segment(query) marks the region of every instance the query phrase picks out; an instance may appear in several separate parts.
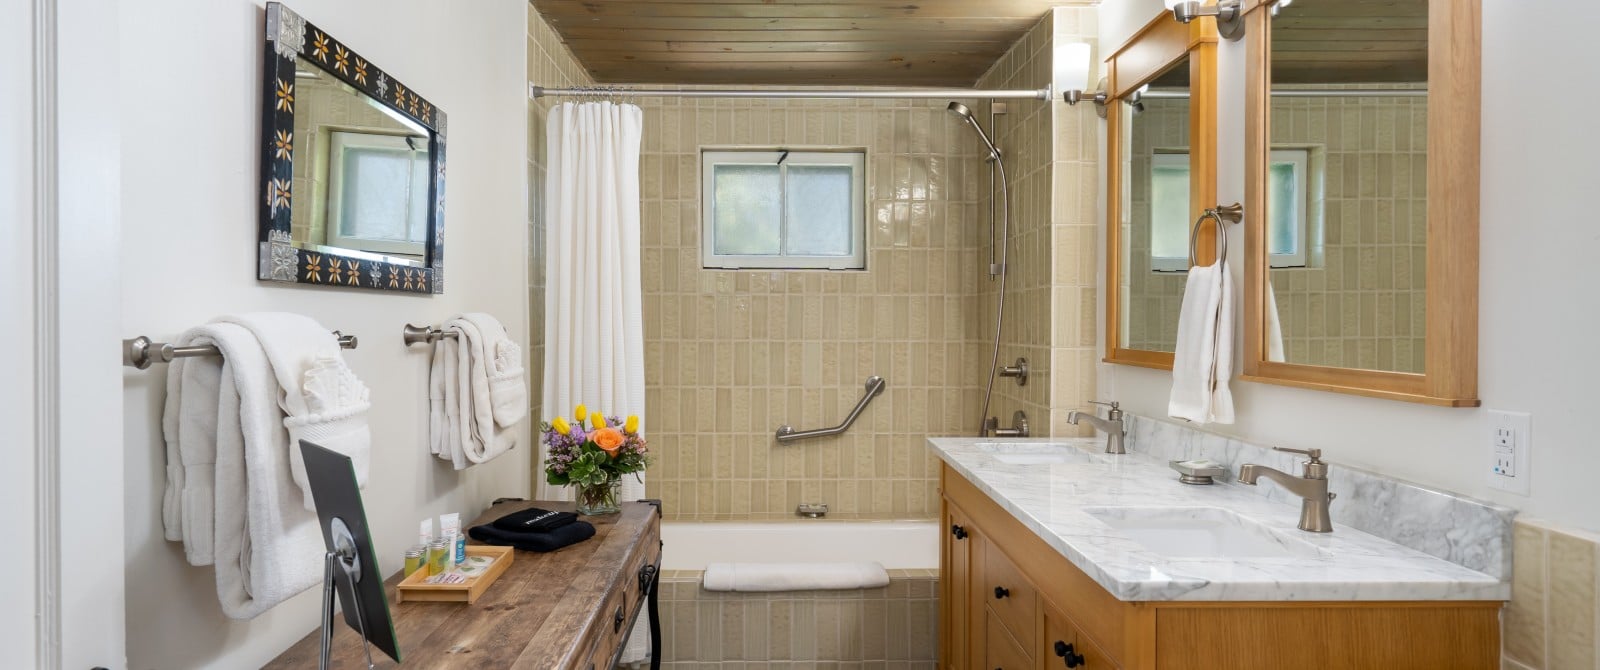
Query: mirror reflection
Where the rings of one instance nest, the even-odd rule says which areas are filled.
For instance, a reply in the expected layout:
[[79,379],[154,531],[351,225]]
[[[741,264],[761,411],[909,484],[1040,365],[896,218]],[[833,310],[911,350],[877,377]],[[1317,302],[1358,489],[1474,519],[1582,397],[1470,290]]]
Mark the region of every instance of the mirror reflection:
[[1267,250],[1270,269],[1265,329],[1268,360],[1311,365],[1418,373],[1423,371],[1425,342],[1427,66],[1427,0],[1396,0],[1379,5],[1338,0],[1295,0],[1274,6],[1271,24],[1270,158],[1267,179]]
[[1178,320],[1189,262],[1189,238],[1192,221],[1191,210],[1189,59],[1184,57],[1149,84],[1123,97],[1118,104],[1123,119],[1121,177],[1121,272],[1119,292],[1123,322],[1119,330],[1122,348],[1166,352],[1175,351]]
[[293,193],[311,195],[294,199],[291,221],[292,244],[298,248],[420,267],[424,265],[429,219],[429,165],[430,137],[428,131],[325,72],[302,57],[296,61],[294,130]]

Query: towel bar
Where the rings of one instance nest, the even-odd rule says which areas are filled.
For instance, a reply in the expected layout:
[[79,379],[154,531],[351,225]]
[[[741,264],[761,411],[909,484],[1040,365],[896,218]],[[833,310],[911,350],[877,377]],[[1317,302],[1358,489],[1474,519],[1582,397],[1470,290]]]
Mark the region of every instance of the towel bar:
[[[145,336],[139,336],[135,338],[123,340],[123,365],[141,370],[149,368],[153,363],[168,363],[177,358],[208,356],[222,356],[221,351],[214,345],[178,347],[168,343],[158,343]],[[333,332],[341,349],[356,349],[359,344],[356,336],[343,334],[337,330]]]
[[435,342],[442,338],[455,339],[459,336],[457,331],[445,331],[426,326],[418,326],[407,323],[403,328],[403,340],[406,346]]
[[1208,218],[1215,221],[1216,229],[1216,239],[1219,246],[1216,258],[1220,261],[1225,261],[1227,256],[1227,234],[1225,222],[1237,224],[1242,220],[1243,208],[1238,202],[1232,205],[1217,205],[1216,207],[1204,210],[1203,214],[1196,220],[1190,231],[1190,244],[1189,257],[1191,266],[1199,265],[1196,253],[1200,226]]
[[865,385],[865,394],[847,416],[842,423],[837,426],[830,428],[801,431],[797,431],[788,425],[780,426],[776,432],[776,438],[780,443],[817,437],[831,436],[844,433],[853,423],[871,401],[875,397],[883,392],[886,386],[885,380],[877,375],[868,378]]

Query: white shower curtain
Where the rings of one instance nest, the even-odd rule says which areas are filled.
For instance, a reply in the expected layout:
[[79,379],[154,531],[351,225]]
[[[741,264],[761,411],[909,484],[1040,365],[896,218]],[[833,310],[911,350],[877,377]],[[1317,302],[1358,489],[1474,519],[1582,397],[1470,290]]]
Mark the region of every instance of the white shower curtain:
[[[545,368],[542,417],[570,416],[575,404],[584,403],[592,410],[621,417],[633,414],[645,421],[645,403],[640,256],[640,149],[643,115],[638,106],[605,102],[564,103],[552,109],[547,124],[547,170],[545,198],[546,242]],[[623,478],[622,501],[645,497],[641,476]],[[541,499],[569,499],[570,492],[546,485],[540,477],[537,488]],[[541,444],[541,462],[548,452]]]

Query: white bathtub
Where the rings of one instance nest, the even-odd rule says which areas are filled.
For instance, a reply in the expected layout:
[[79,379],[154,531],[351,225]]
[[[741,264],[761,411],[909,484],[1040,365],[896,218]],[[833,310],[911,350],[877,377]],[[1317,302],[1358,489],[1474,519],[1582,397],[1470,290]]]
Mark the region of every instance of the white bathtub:
[[663,570],[704,570],[709,562],[822,562],[877,561],[887,569],[938,569],[939,556],[937,524],[934,520],[914,521],[839,521],[798,519],[793,521],[719,521],[715,522],[667,521],[661,526]]

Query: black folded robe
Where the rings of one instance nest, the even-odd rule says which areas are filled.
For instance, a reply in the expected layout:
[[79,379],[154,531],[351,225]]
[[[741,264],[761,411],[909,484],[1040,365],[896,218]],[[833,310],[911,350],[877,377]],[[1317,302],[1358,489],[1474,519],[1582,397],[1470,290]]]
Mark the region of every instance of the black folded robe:
[[569,546],[593,537],[596,531],[593,525],[587,522],[575,521],[548,532],[535,533],[512,532],[499,529],[490,524],[471,527],[468,531],[469,537],[486,544],[501,546],[510,546],[524,550],[538,552],[549,552]]
[[527,508],[501,517],[492,521],[491,525],[502,531],[524,533],[538,533],[549,532],[578,520],[578,515],[571,512],[559,512],[537,508]]

